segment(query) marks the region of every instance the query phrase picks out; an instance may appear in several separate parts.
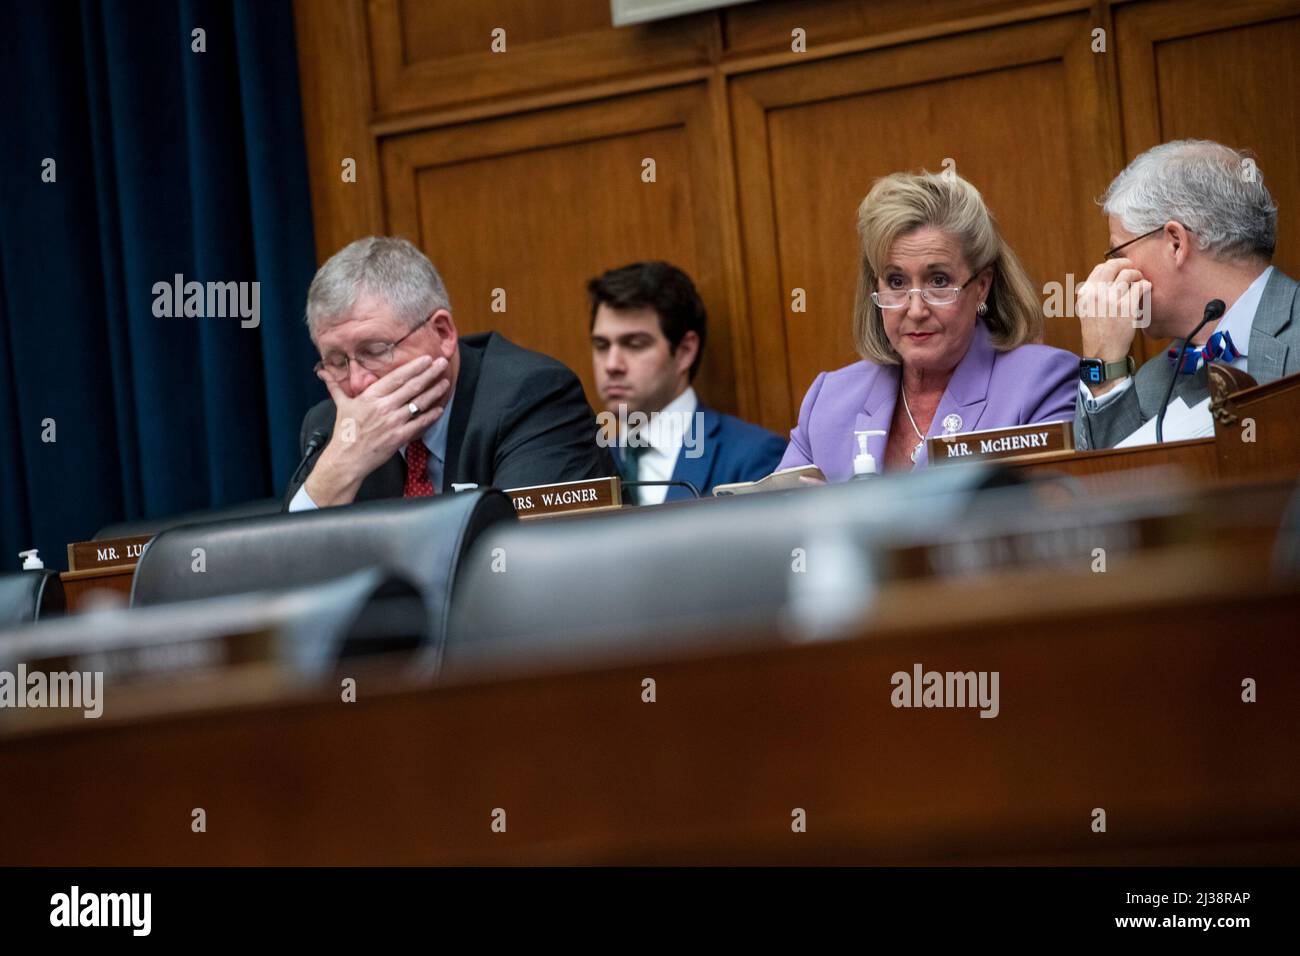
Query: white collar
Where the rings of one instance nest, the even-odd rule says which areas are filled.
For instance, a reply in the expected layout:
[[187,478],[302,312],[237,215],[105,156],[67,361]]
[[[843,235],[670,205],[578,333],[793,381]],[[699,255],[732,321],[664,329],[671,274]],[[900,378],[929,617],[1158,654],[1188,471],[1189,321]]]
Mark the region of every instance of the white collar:
[[1215,332],[1230,332],[1234,347],[1240,355],[1247,355],[1253,324],[1265,287],[1274,267],[1270,264],[1237,299],[1227,311],[1215,328]]
[[689,384],[686,389],[672,400],[657,413],[652,414],[645,433],[651,448],[673,453],[680,449],[683,443],[683,436],[691,426],[693,416],[698,406],[697,395]]

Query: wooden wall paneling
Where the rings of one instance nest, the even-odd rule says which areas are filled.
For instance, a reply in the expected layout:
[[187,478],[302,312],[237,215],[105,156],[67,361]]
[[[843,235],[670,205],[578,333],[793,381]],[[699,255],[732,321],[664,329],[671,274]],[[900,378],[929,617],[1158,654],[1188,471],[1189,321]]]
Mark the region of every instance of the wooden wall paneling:
[[792,29],[804,28],[810,56],[830,47],[840,48],[846,45],[887,44],[923,38],[945,32],[1052,15],[1087,8],[1090,0],[908,0],[904,2],[864,2],[860,0],[801,0],[797,2],[766,2],[721,9],[724,47],[729,57],[748,57],[761,53],[790,52]]
[[759,393],[767,384],[756,377],[757,364],[755,345],[749,330],[749,306],[746,291],[742,241],[740,233],[736,170],[732,158],[734,154],[734,133],[731,122],[726,79],[719,73],[709,79],[710,108],[715,127],[715,158],[719,180],[719,221],[721,229],[721,262],[729,320],[726,329],[732,341],[733,383],[737,413],[746,420],[755,421],[759,418]]
[[[1300,275],[1300,185],[1294,173],[1300,148],[1300,3],[1295,0],[1243,0],[1228,5],[1214,0],[1159,0],[1131,4],[1114,10],[1123,114],[1125,157],[1114,173],[1137,154],[1162,142],[1183,138],[1206,138],[1254,151],[1279,209],[1276,265],[1292,276]],[[1146,355],[1156,355],[1167,343],[1144,341]]]
[[[704,400],[728,412],[735,409],[733,345],[725,271],[725,245],[715,126],[707,84],[701,84],[387,138],[381,143],[389,230],[419,244],[443,273],[461,332],[496,329],[520,344],[559,358],[578,373],[595,405],[585,282],[600,271],[638,259],[665,258],[694,277],[710,314],[709,341],[697,384]],[[506,289],[506,312],[491,311],[493,289]],[[642,182],[642,160],[656,161],[656,182]]]
[[[367,127],[373,105],[363,0],[295,0],[295,26],[298,45],[304,131],[308,159],[316,251],[321,262],[353,239],[383,231],[381,187],[377,150]],[[346,157],[356,160],[356,182],[343,182],[342,163]]]
[[[1071,137],[1068,189],[1081,217],[1081,226],[1064,259],[1046,262],[1035,277],[1046,301],[1045,282],[1060,283],[1063,302],[1069,307],[1065,316],[1048,317],[1044,309],[1045,342],[1079,353],[1081,349],[1080,320],[1073,313],[1073,289],[1085,280],[1110,246],[1107,222],[1096,201],[1123,163],[1122,128],[1117,93],[1116,38],[1109,5],[1099,0],[1093,4],[1086,21],[1080,24],[1079,34],[1070,38],[1063,52],[1067,116]],[[1106,46],[1104,54],[1093,52],[1093,31],[1099,28],[1105,31]]]
[[470,4],[459,0],[399,0],[396,6],[406,60],[413,63],[481,52],[492,30],[498,27],[506,29],[511,43],[525,45],[604,29],[612,26],[609,0],[568,0],[559,4],[548,0],[474,0]]
[[789,50],[792,29],[798,27],[807,31],[808,44],[814,46],[820,43],[868,32],[869,11],[866,4],[852,0],[806,0],[798,4],[762,2],[721,10],[721,17],[725,50],[732,55],[784,49]]
[[[561,6],[525,0],[481,0],[470,6],[439,0],[295,0],[317,248],[322,259],[356,236],[391,228],[420,236],[418,182],[443,190],[457,174],[478,182],[495,147],[488,144],[475,172],[377,173],[381,145],[388,163],[400,162],[408,140],[440,127],[473,137],[534,116],[571,104],[627,103],[650,91],[696,85],[707,88],[709,134],[665,139],[645,130],[637,134],[710,173],[697,184],[674,184],[689,217],[709,220],[707,248],[692,230],[656,246],[664,255],[688,256],[711,311],[713,334],[700,388],[712,400],[780,431],[788,427],[813,373],[850,361],[847,312],[852,298],[852,212],[873,177],[897,168],[936,167],[946,155],[985,192],[1037,284],[1085,276],[1106,244],[1105,223],[1093,201],[1134,152],[1175,136],[1206,136],[1255,149],[1281,207],[1278,266],[1297,273],[1295,207],[1300,191],[1289,174],[1297,148],[1297,34],[1297,0],[1130,0],[920,0],[910,3],[775,0],[634,28],[609,28],[606,0],[574,0]],[[866,129],[872,109],[918,110],[921,118],[907,136],[872,140]],[[563,358],[589,375],[575,332],[522,330],[538,342],[561,340]],[[789,322],[789,290],[796,272],[812,297],[798,337]],[[1077,321],[1049,319],[1048,342],[1077,347]],[[1109,56],[1092,55],[1086,33],[1099,24],[1109,31]],[[789,31],[796,20],[809,29],[808,54],[789,52]],[[486,47],[492,25],[507,28],[508,54],[492,54]],[[347,155],[358,160],[358,183],[342,183],[339,163]],[[958,105],[950,134],[936,121],[947,104]],[[635,233],[636,205],[613,216]],[[1156,345],[1139,338],[1134,352],[1153,355]],[[650,236],[664,232],[651,212]]]
[[757,383],[756,400],[750,410],[756,421],[783,434],[790,426],[791,384],[785,349],[785,311],[788,301],[782,287],[777,250],[777,234],[772,194],[772,179],[766,140],[766,121],[763,104],[747,92],[743,84],[733,83],[730,88],[740,223],[744,250],[744,273],[748,308],[738,334],[749,339],[753,358],[752,379]]
[[[378,113],[386,115],[422,109],[449,108],[472,102],[559,88],[577,88],[596,82],[661,71],[673,67],[708,64],[717,26],[715,14],[703,14],[619,29],[611,26],[608,0],[565,0],[564,4],[525,2],[521,0],[477,0],[473,5],[457,0],[427,0],[420,4],[386,0],[368,0],[368,14]],[[506,31],[506,51],[492,52],[492,30],[498,26]]]
[[[1126,163],[1119,86],[1119,60],[1121,51],[1114,20],[1114,5],[1129,0],[1093,0],[1091,27],[1103,29],[1106,41],[1106,54],[1093,59],[1098,71],[1098,84],[1103,91],[1106,153],[1109,159],[1108,167],[1100,171],[1097,182],[1107,185]],[[1138,334],[1134,338],[1129,351],[1140,367],[1151,354],[1149,343],[1144,335]],[[1085,280],[1104,252],[1099,250],[1093,262],[1071,264],[1076,286]],[[1097,217],[1106,222],[1099,204],[1094,211]],[[1110,247],[1108,226],[1104,226],[1106,233],[1105,246]],[[1101,185],[1095,198],[1099,199],[1105,187]],[[1077,317],[1067,321],[1078,321]],[[1067,300],[1073,297],[1066,295]]]
[[[758,364],[760,421],[778,431],[793,424],[801,397],[817,373],[855,361],[849,333],[857,264],[855,209],[876,177],[901,169],[940,169],[946,157],[981,190],[1039,288],[1068,262],[1089,266],[1105,248],[1106,228],[1093,203],[1110,173],[1103,71],[1089,48],[1091,18],[1083,12],[739,77],[731,86],[752,334]],[[1048,322],[1048,343],[1077,350],[1078,326],[1073,319]],[[791,314],[791,289],[807,290],[808,313]]]

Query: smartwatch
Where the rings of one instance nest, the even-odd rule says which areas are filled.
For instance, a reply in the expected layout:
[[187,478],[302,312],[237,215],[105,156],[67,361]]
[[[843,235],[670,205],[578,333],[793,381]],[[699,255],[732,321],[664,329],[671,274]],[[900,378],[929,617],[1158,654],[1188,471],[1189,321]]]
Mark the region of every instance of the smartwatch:
[[1131,355],[1126,357],[1122,361],[1107,363],[1095,358],[1085,358],[1080,360],[1079,367],[1079,380],[1085,384],[1094,385],[1132,375],[1136,370],[1136,362]]

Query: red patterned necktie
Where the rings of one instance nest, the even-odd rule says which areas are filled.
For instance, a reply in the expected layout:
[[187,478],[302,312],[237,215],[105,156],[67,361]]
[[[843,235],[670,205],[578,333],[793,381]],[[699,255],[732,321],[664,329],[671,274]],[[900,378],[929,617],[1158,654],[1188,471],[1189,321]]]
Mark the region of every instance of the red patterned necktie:
[[403,496],[407,498],[431,496],[436,494],[428,475],[428,463],[430,452],[421,440],[410,442],[406,449],[406,460],[407,472]]

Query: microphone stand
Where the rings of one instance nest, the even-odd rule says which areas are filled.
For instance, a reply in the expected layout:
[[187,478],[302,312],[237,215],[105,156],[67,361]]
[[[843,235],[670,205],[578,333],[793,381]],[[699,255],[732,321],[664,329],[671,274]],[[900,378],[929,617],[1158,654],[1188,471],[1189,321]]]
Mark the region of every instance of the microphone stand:
[[299,476],[314,454],[322,447],[329,435],[326,429],[318,428],[312,434],[307,444],[305,453],[303,457],[291,478],[290,485],[298,483]]
[[1218,298],[1207,303],[1202,320],[1185,339],[1175,362],[1171,379],[1160,408],[1156,422],[1156,443],[1163,443],[1163,423],[1174,386],[1181,372],[1181,365],[1188,347],[1194,337],[1209,323],[1216,320],[1222,316],[1226,309],[1224,302]]

